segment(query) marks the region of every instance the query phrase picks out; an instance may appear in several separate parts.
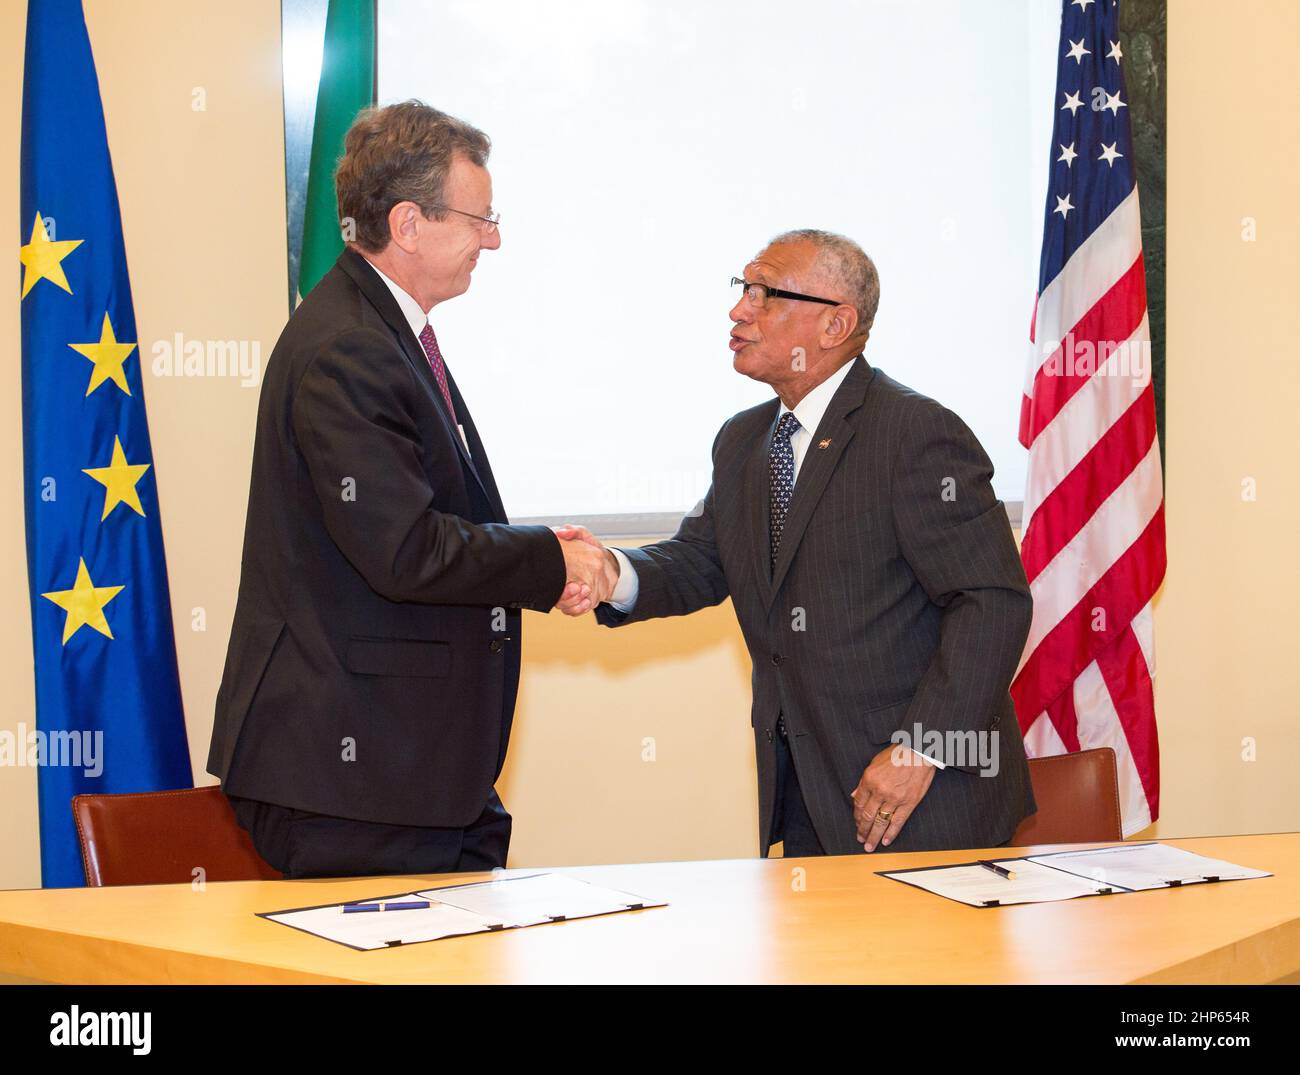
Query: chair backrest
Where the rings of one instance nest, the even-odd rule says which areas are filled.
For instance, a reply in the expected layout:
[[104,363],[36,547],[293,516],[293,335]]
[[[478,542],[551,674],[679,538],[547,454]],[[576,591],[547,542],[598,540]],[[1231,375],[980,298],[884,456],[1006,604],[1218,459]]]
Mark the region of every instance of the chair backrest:
[[87,886],[100,886],[191,882],[196,869],[202,869],[205,881],[278,879],[282,876],[258,855],[246,831],[240,827],[220,786],[144,793],[76,795],[72,800]]
[[1077,752],[1028,760],[1028,765],[1038,812],[1023,820],[1015,832],[1011,845],[1017,847],[1043,844],[1122,841],[1122,833],[1115,754],[1111,748],[1098,748]]

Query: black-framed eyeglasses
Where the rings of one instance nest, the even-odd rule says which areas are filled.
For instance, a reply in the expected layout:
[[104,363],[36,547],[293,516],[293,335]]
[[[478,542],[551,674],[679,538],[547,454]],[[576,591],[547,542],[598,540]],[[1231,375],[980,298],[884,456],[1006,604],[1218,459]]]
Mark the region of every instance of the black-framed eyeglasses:
[[479,222],[484,231],[488,234],[492,234],[498,231],[501,218],[500,212],[491,213],[487,216],[482,216],[455,209],[449,206],[441,205],[430,206],[430,211],[443,211],[455,213],[472,219]]
[[763,309],[768,298],[783,298],[804,301],[808,301],[835,306],[843,304],[838,300],[809,295],[771,287],[762,283],[745,281],[741,278],[731,277],[731,286],[742,286],[746,297],[755,308]]

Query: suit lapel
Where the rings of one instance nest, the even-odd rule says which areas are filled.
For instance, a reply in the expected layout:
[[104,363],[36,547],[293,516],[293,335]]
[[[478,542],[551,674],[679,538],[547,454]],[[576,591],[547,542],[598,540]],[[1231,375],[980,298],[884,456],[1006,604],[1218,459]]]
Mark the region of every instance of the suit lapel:
[[773,597],[770,551],[770,481],[769,456],[780,404],[773,401],[771,418],[751,449],[744,471],[745,495],[743,500],[748,506],[748,527],[751,538],[751,556],[759,595],[765,608],[770,607]]
[[[438,385],[423,349],[389,289],[365,259],[348,247],[340,256],[338,264],[353,280],[367,299],[395,334],[404,355],[425,389],[435,409],[469,472],[479,484],[487,498],[493,499],[447,409]],[[468,420],[467,412],[461,411],[462,415]],[[501,503],[496,496],[495,503]]]
[[478,476],[498,521],[509,522],[503,505],[485,449],[468,408],[449,370],[447,374],[449,388],[457,414],[461,419],[469,445],[471,455],[476,467],[475,472]]
[[786,517],[777,561],[773,570],[768,605],[780,589],[813,513],[840,459],[857,430],[847,417],[860,407],[875,372],[860,355],[853,360],[854,366],[835,393],[804,455]]

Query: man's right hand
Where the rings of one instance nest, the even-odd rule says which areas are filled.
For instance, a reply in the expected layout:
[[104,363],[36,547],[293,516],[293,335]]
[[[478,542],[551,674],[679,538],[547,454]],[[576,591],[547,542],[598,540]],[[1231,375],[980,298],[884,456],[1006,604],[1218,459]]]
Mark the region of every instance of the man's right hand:
[[570,616],[582,615],[610,597],[619,579],[619,567],[616,558],[585,527],[566,525],[554,529],[564,554],[568,581],[556,607]]

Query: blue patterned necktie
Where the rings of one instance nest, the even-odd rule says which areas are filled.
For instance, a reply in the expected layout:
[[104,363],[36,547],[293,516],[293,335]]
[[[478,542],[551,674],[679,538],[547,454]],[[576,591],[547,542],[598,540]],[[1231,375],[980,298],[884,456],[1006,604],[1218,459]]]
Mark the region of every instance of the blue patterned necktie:
[[791,436],[802,427],[793,412],[786,412],[780,419],[773,437],[769,459],[771,479],[770,492],[770,566],[774,569],[778,554],[783,530],[795,482],[794,456],[790,440]]

